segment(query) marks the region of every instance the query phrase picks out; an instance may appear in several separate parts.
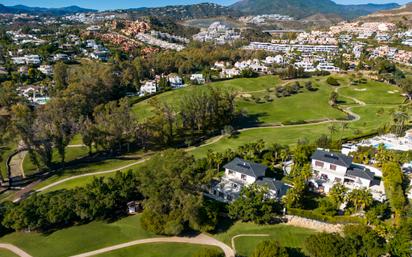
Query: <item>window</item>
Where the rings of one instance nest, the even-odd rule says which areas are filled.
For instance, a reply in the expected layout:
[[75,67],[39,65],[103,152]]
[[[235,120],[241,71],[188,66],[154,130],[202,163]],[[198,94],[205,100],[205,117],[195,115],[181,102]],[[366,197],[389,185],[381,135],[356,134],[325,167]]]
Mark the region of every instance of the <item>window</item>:
[[234,173],[232,170],[228,170],[228,174],[233,175]]
[[241,178],[242,180],[246,180],[246,175],[243,175],[242,173]]
[[319,161],[315,161],[315,166],[320,167],[324,167],[324,163]]
[[231,195],[227,195],[227,200],[230,201],[233,199]]
[[330,167],[330,169],[335,171],[337,167],[336,165],[331,164]]

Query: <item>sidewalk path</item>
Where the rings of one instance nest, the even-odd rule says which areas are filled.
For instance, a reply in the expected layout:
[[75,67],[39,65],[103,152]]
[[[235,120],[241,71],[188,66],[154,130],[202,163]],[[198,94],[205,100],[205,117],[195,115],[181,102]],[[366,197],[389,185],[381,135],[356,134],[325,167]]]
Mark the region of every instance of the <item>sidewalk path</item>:
[[85,253],[73,256],[71,257],[86,257],[93,256],[104,253],[120,249],[142,244],[159,243],[184,243],[202,245],[206,245],[219,247],[224,253],[226,257],[235,257],[235,253],[230,247],[223,243],[211,237],[204,234],[201,234],[195,237],[176,237],[154,238],[137,240],[126,243],[116,245]]
[[33,257],[27,253],[19,248],[13,245],[9,244],[4,244],[0,243],[0,247],[1,249],[5,249],[12,252],[17,255],[21,257]]

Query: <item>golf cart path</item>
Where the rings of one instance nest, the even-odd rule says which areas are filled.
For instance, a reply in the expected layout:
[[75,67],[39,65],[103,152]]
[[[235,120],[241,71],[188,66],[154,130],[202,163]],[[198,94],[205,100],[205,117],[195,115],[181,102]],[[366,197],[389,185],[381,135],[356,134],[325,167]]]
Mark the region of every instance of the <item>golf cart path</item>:
[[242,237],[268,237],[271,235],[267,234],[238,234],[240,235],[233,236],[231,240],[232,249],[236,250],[235,243],[235,239]]
[[235,257],[235,253],[234,250],[222,242],[217,240],[214,238],[204,234],[201,234],[194,237],[174,237],[156,238],[142,239],[120,244],[81,254],[70,257],[86,257],[93,256],[104,253],[120,249],[142,244],[161,243],[183,243],[201,245],[215,246],[220,248],[224,253],[226,257]]
[[103,171],[88,173],[78,175],[69,177],[55,182],[36,190],[37,192],[41,192],[65,182],[75,179],[83,177],[93,176],[98,175],[112,173],[129,168],[145,162],[150,158],[145,158],[127,165],[113,169]]
[[33,257],[21,249],[11,244],[8,244],[0,243],[0,249],[5,249],[21,257]]

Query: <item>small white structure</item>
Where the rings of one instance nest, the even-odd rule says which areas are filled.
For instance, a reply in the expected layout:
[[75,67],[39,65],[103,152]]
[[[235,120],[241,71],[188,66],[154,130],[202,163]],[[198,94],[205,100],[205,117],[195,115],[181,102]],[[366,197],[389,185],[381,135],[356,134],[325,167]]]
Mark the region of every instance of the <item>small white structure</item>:
[[235,68],[230,68],[232,69],[222,69],[221,74],[220,72],[220,77],[223,78],[231,78],[235,77],[240,76],[240,72],[239,70]]
[[205,82],[206,82],[204,77],[202,73],[201,75],[200,73],[198,74],[192,74],[190,78],[190,81],[193,83],[198,85],[205,84]]
[[274,57],[270,56],[266,57],[265,61],[264,62],[268,65],[275,64],[273,63],[280,64],[284,64],[284,57],[281,55],[277,55]]
[[302,61],[300,62],[293,63],[295,64],[293,65],[297,68],[303,68],[305,72],[314,72],[316,71],[315,67],[314,67],[312,62]]
[[13,57],[12,59],[11,57],[13,64],[18,65],[25,65],[26,63],[26,59],[23,57]]
[[41,59],[39,55],[25,55],[26,63],[27,64],[39,65],[41,63]]
[[53,75],[53,67],[50,65],[40,65],[40,67],[38,69],[40,72],[47,76],[49,76]]
[[333,63],[329,63],[325,62],[323,63],[319,63],[317,67],[317,70],[323,71],[334,72],[340,72],[340,68],[336,67]]
[[184,86],[183,81],[183,80],[180,76],[176,75],[170,75],[168,78],[168,80],[170,84],[170,86],[174,89],[182,88]]
[[53,61],[57,62],[58,61],[67,61],[69,60],[69,56],[67,54],[59,53],[57,55],[56,53],[53,57]]
[[148,81],[143,85],[141,86],[140,91],[140,96],[148,95],[153,94],[157,92],[157,86],[158,86],[156,81]]

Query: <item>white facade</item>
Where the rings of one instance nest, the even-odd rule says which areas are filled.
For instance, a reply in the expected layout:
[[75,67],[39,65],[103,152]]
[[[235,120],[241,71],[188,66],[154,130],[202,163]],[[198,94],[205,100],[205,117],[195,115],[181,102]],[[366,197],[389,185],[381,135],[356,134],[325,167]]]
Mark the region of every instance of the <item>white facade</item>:
[[183,80],[180,76],[174,75],[176,76],[169,76],[168,79],[169,82],[171,87],[175,89],[180,88],[181,88],[185,85],[183,85]]
[[205,83],[205,79],[203,75],[204,74],[192,74],[190,78],[190,80],[194,83],[199,84],[203,84]]
[[141,86],[140,90],[140,94],[141,96],[153,94],[157,92],[157,83],[154,81],[148,81],[142,86]]

